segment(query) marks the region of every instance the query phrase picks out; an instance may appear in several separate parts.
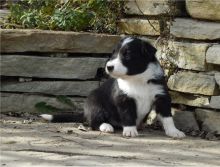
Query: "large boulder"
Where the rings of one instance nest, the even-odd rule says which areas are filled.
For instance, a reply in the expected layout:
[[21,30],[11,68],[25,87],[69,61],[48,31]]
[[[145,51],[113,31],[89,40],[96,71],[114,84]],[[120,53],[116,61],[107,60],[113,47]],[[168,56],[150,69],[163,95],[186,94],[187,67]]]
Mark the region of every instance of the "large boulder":
[[191,17],[201,19],[214,20],[220,20],[220,1],[218,0],[186,0],[186,8],[188,12]]

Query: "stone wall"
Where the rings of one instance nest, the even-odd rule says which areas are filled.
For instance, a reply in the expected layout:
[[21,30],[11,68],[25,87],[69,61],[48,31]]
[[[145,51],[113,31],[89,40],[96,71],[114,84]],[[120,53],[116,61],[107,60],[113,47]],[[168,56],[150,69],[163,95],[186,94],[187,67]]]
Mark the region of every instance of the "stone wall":
[[[199,119],[202,129],[206,129],[219,119],[220,103],[220,34],[220,1],[216,0],[140,0],[127,0],[125,11],[125,16],[118,23],[118,27],[121,34],[136,36],[142,39],[147,40],[156,46],[158,50],[157,56],[165,70],[175,112],[176,110],[186,110],[186,117],[181,125],[181,119],[177,119],[183,129],[182,125],[186,125],[185,129],[195,127],[191,122],[185,123],[188,120],[192,120]],[[72,110],[72,108],[59,102],[56,97],[60,95],[67,96],[77,106],[79,111],[82,111],[83,102],[88,93],[99,86],[104,76],[103,71],[104,65],[114,46],[122,37],[121,35],[111,35],[69,32],[33,30],[1,30],[1,83],[1,112],[29,112],[36,113],[35,103],[44,102],[50,105],[67,110]],[[220,128],[216,129],[220,134]],[[182,118],[184,114],[179,114]]]
[[101,83],[104,75],[103,70],[106,61],[111,53],[114,46],[121,38],[119,35],[109,35],[84,33],[53,31],[33,30],[10,30],[2,29],[1,32],[1,86],[1,112],[10,113],[38,113],[34,105],[40,102],[44,102],[51,106],[70,111],[72,110],[71,106],[66,105],[60,102],[57,98],[59,96],[67,96],[76,106],[79,111],[82,111],[82,107],[85,97],[94,89],[98,87]]
[[[159,51],[157,55],[159,59],[164,66],[168,81],[168,85],[172,99],[172,103],[189,111],[195,111],[196,116],[202,123],[205,121],[200,119],[202,114],[207,113],[214,116],[217,113],[219,120],[220,98],[219,80],[220,78],[220,1],[216,0],[187,0],[183,1],[175,0],[128,0],[125,11],[126,15],[119,23],[119,28],[121,33],[129,35],[141,36],[143,38],[150,38],[155,40],[155,45]],[[211,119],[211,115],[206,117],[207,119]],[[203,123],[208,126],[211,120],[209,120],[209,123]],[[220,128],[217,128],[219,134],[220,132]],[[216,123],[216,118],[212,120]],[[201,126],[203,129],[208,127],[206,127]]]

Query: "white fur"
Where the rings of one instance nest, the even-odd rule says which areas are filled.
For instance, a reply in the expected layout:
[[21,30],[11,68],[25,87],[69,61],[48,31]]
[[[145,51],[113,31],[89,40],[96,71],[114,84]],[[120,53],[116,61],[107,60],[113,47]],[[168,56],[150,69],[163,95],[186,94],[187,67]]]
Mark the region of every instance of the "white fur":
[[48,114],[41,114],[40,116],[44,119],[48,121],[52,121],[53,117],[52,115]]
[[165,117],[159,116],[159,118],[161,121],[163,125],[166,135],[174,138],[181,138],[185,137],[185,134],[181,131],[176,128],[174,124],[173,119],[172,117]]
[[143,119],[150,110],[156,94],[163,94],[163,88],[161,85],[157,85],[149,83],[147,83],[148,80],[156,78],[155,77],[155,75],[163,75],[163,72],[161,68],[158,64],[151,63],[150,65],[149,63],[147,70],[144,72],[140,74],[133,76],[127,76],[127,77],[123,79],[121,78],[117,79],[118,84],[120,89],[129,96],[135,99],[136,100],[137,108],[137,116],[136,125],[138,126]]
[[129,137],[133,137],[138,136],[138,134],[136,126],[127,126],[123,127],[123,136]]
[[121,48],[130,42],[134,40],[133,38],[129,37],[125,39],[122,44]]
[[117,58],[114,59],[107,62],[106,67],[106,71],[109,75],[108,69],[107,71],[107,66],[114,66],[114,70],[112,71],[110,75],[114,77],[115,75],[115,77],[119,77],[125,75],[127,72],[127,68],[124,66],[123,65],[118,55]]
[[102,123],[99,128],[99,129],[101,132],[112,133],[114,132],[114,129],[112,125],[107,123]]

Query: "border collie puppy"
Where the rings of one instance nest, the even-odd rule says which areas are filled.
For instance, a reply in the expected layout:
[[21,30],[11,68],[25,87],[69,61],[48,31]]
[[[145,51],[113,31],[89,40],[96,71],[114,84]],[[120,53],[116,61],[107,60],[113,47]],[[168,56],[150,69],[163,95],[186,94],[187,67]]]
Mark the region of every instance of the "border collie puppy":
[[87,99],[84,109],[84,114],[92,129],[96,130],[98,129],[103,132],[114,132],[115,127],[123,127],[123,136],[134,137],[138,135],[137,127],[142,123],[148,113],[153,109],[155,110],[163,125],[166,134],[171,137],[177,138],[181,138],[186,135],[175,127],[171,113],[171,100],[164,77],[163,71],[155,56],[156,50],[153,46],[148,43],[136,38],[129,37],[121,40],[114,50],[111,57],[106,64],[105,71],[113,78],[106,81],[102,86],[91,92]]
[[[84,115],[93,130],[99,130],[103,132],[114,132],[114,128],[121,127],[123,128],[123,136],[132,137],[138,136],[137,128],[142,124],[147,115],[151,110],[155,110],[159,118],[163,125],[166,134],[171,137],[177,138],[181,138],[186,135],[175,127],[171,113],[171,100],[164,77],[164,73],[160,65],[155,56],[156,50],[153,46],[146,42],[136,38],[129,37],[121,40],[114,50],[111,57],[106,64],[105,70],[112,78],[108,80],[98,88],[91,92],[85,103],[84,110]],[[70,121],[74,119],[69,116],[61,115],[50,115],[44,114],[40,116],[47,120],[58,122]]]

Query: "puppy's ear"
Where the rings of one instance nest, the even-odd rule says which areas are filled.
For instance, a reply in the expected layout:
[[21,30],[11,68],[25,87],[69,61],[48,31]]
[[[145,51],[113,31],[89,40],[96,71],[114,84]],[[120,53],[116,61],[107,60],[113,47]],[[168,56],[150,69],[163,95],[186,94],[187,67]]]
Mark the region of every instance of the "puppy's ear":
[[157,51],[157,49],[147,42],[143,41],[142,42],[142,54],[147,57],[149,61],[155,61],[156,59],[155,55]]

